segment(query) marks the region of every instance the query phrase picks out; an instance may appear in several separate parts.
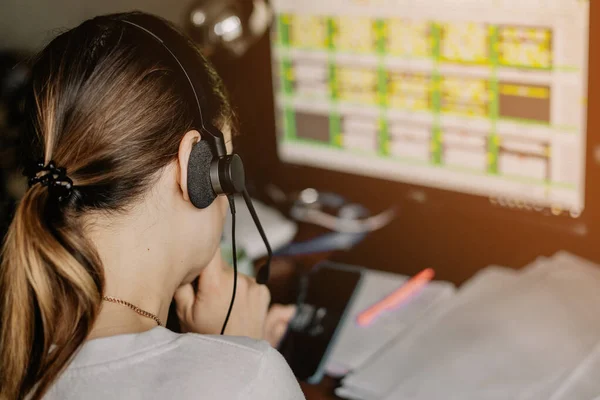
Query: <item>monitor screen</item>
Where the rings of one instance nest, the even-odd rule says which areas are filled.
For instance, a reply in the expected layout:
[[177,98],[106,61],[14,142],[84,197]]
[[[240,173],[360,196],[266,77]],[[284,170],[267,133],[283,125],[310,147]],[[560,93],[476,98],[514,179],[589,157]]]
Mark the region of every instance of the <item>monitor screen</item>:
[[273,0],[276,14],[272,42],[279,156],[283,161],[314,166],[511,201],[523,208],[534,209],[554,208],[578,216],[584,209],[589,25],[589,1],[565,0]]

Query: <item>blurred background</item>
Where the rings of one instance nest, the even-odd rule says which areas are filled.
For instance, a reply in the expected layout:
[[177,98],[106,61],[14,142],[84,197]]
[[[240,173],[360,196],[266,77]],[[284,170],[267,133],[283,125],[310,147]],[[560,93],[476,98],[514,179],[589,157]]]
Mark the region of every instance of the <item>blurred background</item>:
[[[469,75],[477,76],[477,50],[476,27],[471,32],[474,55],[456,53],[455,65],[467,65],[454,82],[447,78],[442,101],[447,98],[447,117],[439,128],[446,141],[435,144],[436,133],[424,132],[428,123],[418,103],[423,84],[417,74],[403,72],[402,54],[384,79],[392,82],[404,73],[405,86],[388,87],[389,100],[383,107],[390,112],[385,131],[375,127],[381,119],[366,112],[364,118],[347,119],[355,113],[351,106],[371,103],[373,110],[383,108],[363,93],[379,79],[368,74],[378,69],[364,53],[378,51],[378,28],[371,19],[338,21],[337,44],[339,63],[336,80],[338,104],[349,103],[345,109],[306,107],[329,89],[326,82],[316,83],[328,65],[319,56],[332,48],[328,43],[327,9],[319,9],[315,2],[265,4],[261,1],[145,1],[4,0],[0,14],[0,36],[2,97],[0,117],[2,152],[2,222],[9,218],[11,199],[18,195],[19,186],[10,180],[14,159],[11,151],[19,122],[18,89],[28,72],[17,63],[39,49],[58,32],[99,14],[138,9],[161,15],[185,29],[212,60],[225,81],[239,117],[241,135],[236,138],[236,149],[244,158],[255,196],[274,206],[274,190],[280,201],[295,202],[303,189],[334,193],[367,208],[373,216],[393,206],[397,213],[394,221],[371,233],[345,253],[334,256],[357,265],[410,274],[427,267],[435,267],[439,277],[459,284],[485,265],[495,263],[519,268],[539,255],[566,249],[600,262],[598,180],[597,120],[591,112],[585,141],[585,107],[566,107],[566,103],[586,97],[583,74],[574,74],[575,94],[561,89],[564,97],[538,104],[516,97],[512,105],[509,95],[498,101],[500,111],[531,122],[505,124],[513,143],[505,141],[496,155],[506,152],[499,166],[488,161],[489,153],[501,131],[491,133],[477,125],[477,104],[472,110],[451,97],[462,87],[477,91],[478,81],[468,80]],[[546,125],[574,125],[576,140],[565,145],[543,132]],[[348,1],[356,15],[394,2]],[[519,148],[542,152],[543,163],[529,165]],[[446,39],[460,41],[462,26],[448,27]],[[566,122],[553,113],[562,103],[572,117]],[[589,107],[593,110],[596,100],[593,75],[590,80]],[[419,37],[413,44],[398,45],[397,51],[418,51]],[[476,149],[477,154],[460,150],[461,136]],[[573,193],[552,193],[554,185],[566,184]],[[421,27],[388,25],[384,29],[413,29],[417,36]],[[504,176],[520,175],[516,185],[505,184]],[[337,13],[342,2],[335,1],[325,7]],[[445,61],[451,66],[453,54],[449,42]],[[521,142],[529,133],[544,140]],[[356,43],[356,49],[345,52],[343,43]],[[475,181],[484,173],[498,179]],[[520,90],[518,85],[504,85],[504,90]],[[530,108],[532,113],[520,115],[518,109]],[[527,66],[515,65],[515,70],[527,72]],[[575,63],[588,56],[574,54]],[[336,134],[329,122],[341,125]],[[321,147],[323,135],[331,148]],[[596,59],[593,51],[589,52],[592,66]],[[285,29],[285,41],[276,32]],[[355,82],[355,87],[345,85],[344,80]],[[445,146],[439,152],[430,146]],[[289,129],[288,120],[298,125]],[[413,62],[409,69],[421,68]],[[288,140],[293,134],[299,141]],[[426,39],[434,33],[424,32]],[[282,106],[291,102],[298,106]],[[513,164],[510,143],[514,151]]]

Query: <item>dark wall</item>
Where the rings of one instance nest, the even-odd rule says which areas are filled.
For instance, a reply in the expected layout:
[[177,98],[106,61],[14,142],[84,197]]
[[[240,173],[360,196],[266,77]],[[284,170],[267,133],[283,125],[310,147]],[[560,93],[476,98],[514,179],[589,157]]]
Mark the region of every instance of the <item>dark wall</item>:
[[0,49],[17,49],[25,51],[36,51],[42,47],[62,30],[72,28],[87,19],[98,15],[135,10],[141,10],[159,15],[176,23],[180,23],[185,20],[187,10],[193,0],[60,0],[0,0]]
[[557,217],[536,212],[507,209],[492,205],[488,199],[451,192],[368,178],[319,169],[283,164],[277,159],[274,120],[269,42],[266,37],[242,59],[234,63],[223,60],[215,61],[229,88],[240,117],[242,134],[235,145],[245,158],[249,175],[257,182],[272,182],[289,191],[312,187],[336,191],[377,211],[392,205],[399,206],[400,216],[393,224],[374,234],[352,251],[338,257],[343,261],[396,272],[413,273],[425,267],[436,268],[439,278],[462,282],[477,270],[489,264],[497,264],[519,267],[541,255],[549,255],[560,249],[565,249],[600,262],[600,189],[600,167],[594,156],[600,141],[600,114],[594,111],[600,106],[600,83],[594,72],[600,70],[599,48],[595,38],[600,38],[600,5],[591,2],[591,18],[588,142],[586,176],[586,208],[581,217],[576,219],[566,216]]

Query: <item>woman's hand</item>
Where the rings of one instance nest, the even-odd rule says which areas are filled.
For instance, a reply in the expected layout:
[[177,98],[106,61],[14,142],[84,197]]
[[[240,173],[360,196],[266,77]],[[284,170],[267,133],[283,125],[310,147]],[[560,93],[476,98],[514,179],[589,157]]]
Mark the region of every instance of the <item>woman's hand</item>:
[[[177,290],[175,294],[177,313],[184,331],[188,331],[205,334],[216,334],[220,333],[230,304],[233,284],[234,271],[223,260],[219,249],[209,264],[202,271],[199,277],[197,289],[190,284],[184,285]],[[236,336],[245,336],[257,339],[262,339],[265,322],[270,301],[270,293],[264,285],[258,285],[255,280],[242,274],[238,274],[237,286],[235,302],[226,329],[225,334]]]
[[[204,334],[219,334],[223,325],[231,299],[234,273],[233,269],[224,262],[219,249],[208,266],[204,268],[198,279],[197,291],[191,284],[185,284],[176,291],[175,295],[176,307],[182,330]],[[265,339],[274,346],[278,344],[285,332],[288,322],[294,315],[295,307],[274,305],[269,312],[270,294],[266,286],[257,284],[254,279],[238,273],[237,288],[235,302],[224,334],[235,336],[245,336],[256,339]]]
[[264,328],[263,339],[269,342],[271,346],[276,348],[278,346],[287,330],[289,323],[296,313],[296,306],[292,305],[286,305],[274,304],[270,309],[267,315]]

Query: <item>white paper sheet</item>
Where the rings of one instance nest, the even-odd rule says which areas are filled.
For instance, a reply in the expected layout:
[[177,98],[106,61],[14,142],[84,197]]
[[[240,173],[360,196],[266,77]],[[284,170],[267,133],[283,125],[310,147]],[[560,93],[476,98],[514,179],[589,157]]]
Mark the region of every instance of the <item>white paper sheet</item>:
[[499,267],[493,267],[480,272],[469,282],[445,306],[441,307],[427,320],[422,322],[405,337],[400,337],[383,350],[366,365],[343,380],[343,385],[353,392],[361,394],[363,399],[379,399],[394,388],[398,384],[397,365],[407,363],[403,357],[405,343],[415,341],[423,334],[427,332],[429,326],[441,316],[462,303],[467,303],[472,299],[490,292],[503,290],[510,286],[516,280],[517,274],[512,270]]
[[531,400],[547,400],[594,349],[600,337],[600,267],[565,253],[561,253],[548,260],[539,260],[521,273],[515,274],[497,268],[485,270],[461,290],[449,306],[421,328],[415,330],[404,339],[392,344],[372,363],[344,380],[344,386],[352,392],[366,394],[363,398],[417,400],[453,399],[502,400],[508,399]]
[[449,282],[432,281],[405,303],[395,310],[384,313],[371,325],[364,327],[357,325],[355,321],[359,313],[368,307],[374,304],[403,285],[408,280],[407,276],[392,273],[372,270],[366,273],[360,291],[349,312],[349,317],[346,321],[334,346],[327,368],[328,373],[334,376],[343,375],[352,370],[356,369],[392,340],[405,333],[421,319],[426,317],[432,309],[452,296],[455,291],[454,286]]

